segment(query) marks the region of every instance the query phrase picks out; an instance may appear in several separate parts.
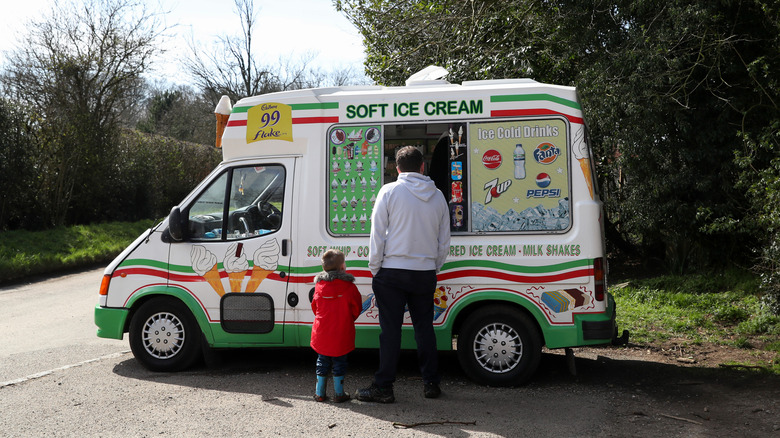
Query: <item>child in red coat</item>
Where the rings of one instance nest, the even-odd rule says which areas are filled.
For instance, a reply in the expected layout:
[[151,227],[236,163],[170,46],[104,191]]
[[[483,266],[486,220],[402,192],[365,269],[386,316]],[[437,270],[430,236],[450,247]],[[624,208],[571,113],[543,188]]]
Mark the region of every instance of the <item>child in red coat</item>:
[[317,384],[314,399],[319,402],[327,400],[326,391],[326,379],[332,368],[334,385],[334,402],[340,403],[349,400],[349,395],[344,391],[343,382],[347,367],[347,354],[355,348],[355,329],[354,322],[361,313],[362,305],[360,293],[354,283],[354,277],[346,272],[345,256],[341,251],[330,249],[322,257],[323,271],[315,277],[315,292],[311,305],[315,316],[311,336],[311,346],[318,354],[316,365]]

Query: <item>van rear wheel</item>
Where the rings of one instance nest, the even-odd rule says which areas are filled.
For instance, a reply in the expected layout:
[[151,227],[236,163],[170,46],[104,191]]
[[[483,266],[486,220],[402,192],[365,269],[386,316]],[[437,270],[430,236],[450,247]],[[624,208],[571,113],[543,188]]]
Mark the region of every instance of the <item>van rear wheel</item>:
[[177,371],[190,367],[198,358],[201,348],[201,334],[197,323],[191,312],[181,301],[172,298],[162,297],[153,299],[143,304],[135,313],[131,321],[129,331],[129,341],[133,354],[142,365],[153,371]]
[[514,386],[526,383],[537,369],[541,358],[541,337],[533,320],[527,315],[519,311],[492,306],[478,310],[467,319],[459,332],[457,346],[457,353],[461,366],[468,377],[479,383],[491,386]]

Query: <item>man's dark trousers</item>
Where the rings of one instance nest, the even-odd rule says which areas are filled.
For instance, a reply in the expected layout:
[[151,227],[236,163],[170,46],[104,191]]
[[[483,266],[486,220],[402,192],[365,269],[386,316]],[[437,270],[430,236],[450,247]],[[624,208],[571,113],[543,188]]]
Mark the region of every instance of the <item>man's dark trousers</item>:
[[433,326],[433,298],[437,282],[435,270],[419,271],[401,269],[381,268],[373,278],[372,285],[379,311],[380,333],[380,365],[373,382],[380,387],[391,387],[394,383],[399,359],[401,342],[401,330],[406,305],[408,308],[414,329],[419,364],[424,383],[440,383],[440,377],[438,373],[438,356]]

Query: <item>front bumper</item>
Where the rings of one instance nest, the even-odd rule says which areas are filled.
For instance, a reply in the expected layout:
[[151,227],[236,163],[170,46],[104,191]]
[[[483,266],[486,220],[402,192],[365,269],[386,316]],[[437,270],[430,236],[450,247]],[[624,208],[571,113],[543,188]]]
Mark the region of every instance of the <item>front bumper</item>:
[[108,308],[97,305],[94,312],[94,321],[98,328],[97,332],[97,336],[101,338],[105,338],[122,340],[125,329],[125,325],[129,313],[129,309],[123,308]]

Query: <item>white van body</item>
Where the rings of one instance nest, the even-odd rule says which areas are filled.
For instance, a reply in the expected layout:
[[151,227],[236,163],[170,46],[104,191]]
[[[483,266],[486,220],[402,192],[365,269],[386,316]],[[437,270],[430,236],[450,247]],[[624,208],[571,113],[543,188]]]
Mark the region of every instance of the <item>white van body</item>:
[[[276,346],[308,347],[313,319],[310,301],[322,254],[329,248],[342,249],[364,300],[364,310],[357,322],[357,348],[378,348],[379,325],[368,266],[368,240],[372,205],[380,186],[395,179],[394,149],[413,144],[423,151],[426,171],[442,190],[452,212],[450,254],[438,277],[434,322],[439,350],[456,350],[464,370],[474,380],[493,385],[513,385],[525,382],[537,368],[542,347],[563,348],[609,343],[615,335],[615,303],[606,289],[602,211],[582,112],[575,89],[522,79],[466,82],[460,85],[439,81],[416,82],[403,87],[342,87],[289,91],[242,99],[233,107],[222,139],[224,161],[173,210],[169,218],[140,237],[107,267],[95,316],[99,337],[121,339],[127,331],[134,354],[145,366],[157,370],[175,370],[191,365],[203,349]],[[408,315],[404,329],[403,348],[415,348]]]

